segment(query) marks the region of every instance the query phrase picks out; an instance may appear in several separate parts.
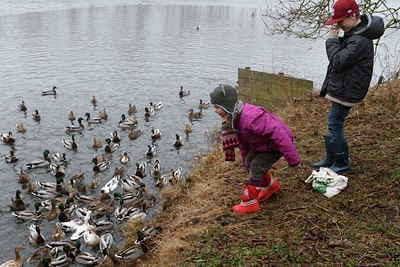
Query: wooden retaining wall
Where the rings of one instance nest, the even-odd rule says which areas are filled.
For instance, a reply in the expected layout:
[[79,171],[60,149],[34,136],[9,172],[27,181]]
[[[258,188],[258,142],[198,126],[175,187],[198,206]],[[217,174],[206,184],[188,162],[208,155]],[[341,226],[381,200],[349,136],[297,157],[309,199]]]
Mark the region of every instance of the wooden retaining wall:
[[283,106],[296,100],[311,100],[313,87],[313,81],[286,76],[282,74],[271,74],[252,70],[248,68],[243,69],[239,67],[238,72],[238,89],[239,99],[249,103],[266,107],[272,111],[276,111],[278,108]]

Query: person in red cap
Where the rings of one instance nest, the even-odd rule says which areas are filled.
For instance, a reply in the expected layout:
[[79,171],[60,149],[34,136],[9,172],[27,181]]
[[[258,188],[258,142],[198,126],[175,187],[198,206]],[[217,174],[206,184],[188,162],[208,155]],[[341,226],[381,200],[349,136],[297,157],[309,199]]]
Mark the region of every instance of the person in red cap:
[[232,208],[235,212],[242,213],[256,212],[261,210],[259,203],[265,201],[273,194],[277,192],[282,188],[279,182],[270,176],[269,171],[274,163],[278,161],[282,156],[286,159],[290,166],[297,166],[301,160],[293,141],[293,136],[291,131],[278,116],[269,111],[264,108],[239,101],[236,89],[229,85],[225,84],[221,84],[210,93],[211,103],[215,106],[215,111],[222,119],[222,127],[221,138],[225,159],[227,161],[235,161],[235,148],[238,147],[245,167],[249,173],[249,182],[245,184],[244,191],[241,202]]
[[[349,152],[347,140],[344,133],[344,122],[352,107],[360,103],[365,97],[369,88],[373,72],[374,50],[373,40],[380,38],[384,32],[384,24],[382,18],[368,14],[360,15],[359,11],[359,7],[354,0],[338,0],[333,6],[333,12],[331,17],[325,24],[326,26],[335,25],[328,33],[326,43],[326,51],[329,62],[326,74],[320,93],[320,97],[325,97],[330,100],[332,104],[328,117],[328,133],[324,137],[326,153],[325,159],[313,164],[314,168],[324,167],[328,167],[335,172],[341,174],[350,171]],[[339,29],[344,31],[343,37],[339,37]]]

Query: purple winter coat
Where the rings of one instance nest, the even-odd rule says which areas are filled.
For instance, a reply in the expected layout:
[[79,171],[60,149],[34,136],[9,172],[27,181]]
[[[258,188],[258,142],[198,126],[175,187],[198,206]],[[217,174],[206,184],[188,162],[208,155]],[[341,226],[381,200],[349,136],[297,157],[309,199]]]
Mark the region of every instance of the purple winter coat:
[[238,131],[239,147],[243,161],[245,160],[248,153],[252,149],[258,152],[271,152],[278,151],[282,153],[287,162],[292,166],[298,165],[301,159],[293,142],[293,136],[291,131],[278,116],[267,110],[261,107],[252,105],[248,103],[244,103],[244,106],[241,112],[238,121],[235,121],[235,127]]

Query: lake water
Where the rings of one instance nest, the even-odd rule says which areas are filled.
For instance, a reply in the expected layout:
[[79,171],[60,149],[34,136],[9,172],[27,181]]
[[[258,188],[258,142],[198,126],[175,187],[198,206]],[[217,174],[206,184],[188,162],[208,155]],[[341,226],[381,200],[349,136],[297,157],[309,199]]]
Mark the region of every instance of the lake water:
[[[203,111],[203,118],[192,123],[193,131],[179,151],[172,146],[177,133],[184,136],[183,127],[188,121],[188,110],[192,108],[196,110],[200,99],[209,101],[209,92],[221,82],[235,84],[237,77],[237,68],[249,66],[255,70],[273,72],[282,71],[290,75],[314,80],[316,89],[322,81],[327,63],[324,48],[324,40],[304,40],[265,35],[265,26],[259,16],[252,16],[265,1],[203,1],[199,4],[194,1],[113,1],[109,0],[23,1],[3,0],[0,6],[0,58],[2,69],[0,73],[1,115],[0,134],[12,131],[17,140],[14,146],[0,145],[0,155],[8,154],[13,147],[19,160],[16,164],[6,164],[4,160],[0,161],[2,190],[0,201],[1,222],[0,227],[0,263],[13,257],[13,249],[18,244],[26,244],[29,248],[21,253],[26,258],[34,249],[28,242],[28,228],[31,222],[20,222],[12,216],[9,207],[10,198],[21,185],[17,183],[17,171],[26,163],[42,155],[43,151],[66,153],[70,163],[66,169],[66,180],[81,169],[85,172],[85,182],[99,176],[103,185],[110,179],[115,168],[121,166],[117,156],[113,156],[109,170],[100,174],[95,174],[90,163],[94,151],[91,147],[93,137],[106,139],[116,129],[122,137],[121,147],[116,153],[126,150],[133,158],[126,168],[127,174],[133,174],[136,162],[146,161],[150,164],[155,161],[147,159],[144,155],[147,145],[151,143],[150,128],[160,128],[164,135],[158,142],[157,158],[161,161],[163,173],[181,166],[186,174],[195,163],[195,157],[212,149],[212,139],[208,134],[218,125],[218,117],[211,108]],[[75,136],[78,146],[78,152],[74,153],[64,148],[61,141],[72,137],[63,130],[69,123],[67,116],[72,109],[79,117],[88,112],[94,117],[102,107],[107,109],[109,120],[101,125],[89,126],[85,123],[86,129]],[[117,126],[121,114],[126,113],[130,102],[138,107],[139,128],[145,133],[135,141],[129,140],[125,131],[120,130]],[[144,109],[151,102],[164,102],[164,107],[146,122],[143,115]],[[54,181],[54,177],[44,169],[29,171],[33,179],[43,181]],[[388,60],[395,52],[398,38],[393,35],[384,41],[388,48]],[[41,92],[50,89],[53,85],[57,85],[57,97],[41,96]],[[24,100],[28,108],[27,115],[15,109],[15,105]],[[38,124],[32,120],[31,114],[36,108],[41,115],[43,120]],[[157,195],[152,178],[148,176],[145,180],[150,192]],[[15,125],[22,121],[28,130],[25,134],[17,133]],[[50,237],[53,222],[49,223],[43,222],[45,237]],[[178,94],[181,85],[192,93],[181,100]],[[378,60],[375,77],[388,70],[381,67]],[[36,199],[25,192],[25,201],[33,203]],[[94,94],[98,100],[96,108],[89,101]],[[123,240],[116,235],[116,246],[122,245]]]

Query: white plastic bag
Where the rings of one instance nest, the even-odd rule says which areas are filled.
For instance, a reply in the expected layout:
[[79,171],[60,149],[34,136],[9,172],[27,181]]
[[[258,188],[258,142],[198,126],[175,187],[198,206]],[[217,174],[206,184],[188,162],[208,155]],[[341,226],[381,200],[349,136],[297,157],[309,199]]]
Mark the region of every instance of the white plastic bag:
[[320,171],[313,170],[312,173],[305,182],[308,183],[312,182],[312,186],[314,190],[327,197],[330,198],[340,193],[343,189],[347,187],[348,178],[342,175],[339,175],[328,168],[322,167],[318,170]]

